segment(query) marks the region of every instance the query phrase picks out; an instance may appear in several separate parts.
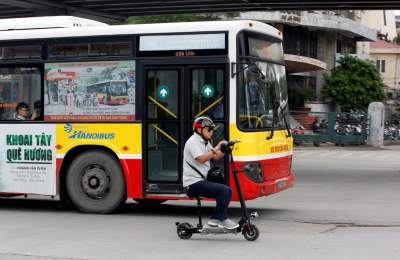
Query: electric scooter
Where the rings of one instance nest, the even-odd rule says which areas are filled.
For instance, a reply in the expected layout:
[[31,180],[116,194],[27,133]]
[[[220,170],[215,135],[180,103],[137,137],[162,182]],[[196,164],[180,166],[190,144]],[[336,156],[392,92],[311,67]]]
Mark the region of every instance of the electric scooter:
[[203,225],[202,221],[201,210],[201,198],[197,196],[197,203],[198,217],[199,221],[196,227],[187,222],[179,223],[181,222],[176,222],[177,230],[177,235],[182,239],[190,239],[194,233],[197,233],[205,235],[210,234],[229,234],[227,233],[235,234],[242,233],[245,239],[249,241],[254,241],[258,239],[259,235],[259,230],[255,225],[251,223],[251,219],[259,217],[257,212],[252,212],[249,214],[243,197],[242,192],[238,178],[238,171],[235,167],[232,152],[234,146],[238,141],[230,141],[224,148],[228,153],[233,175],[235,185],[239,198],[242,211],[242,216],[239,222],[239,227],[231,230],[229,229],[218,227],[212,227],[207,225]]

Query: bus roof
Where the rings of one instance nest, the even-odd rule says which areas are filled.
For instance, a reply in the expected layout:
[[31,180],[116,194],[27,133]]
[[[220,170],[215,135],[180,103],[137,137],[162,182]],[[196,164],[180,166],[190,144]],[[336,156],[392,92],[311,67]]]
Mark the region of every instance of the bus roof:
[[270,35],[281,39],[282,37],[280,32],[273,27],[261,22],[246,20],[237,20],[235,21],[220,21],[198,22],[170,23],[149,24],[129,25],[118,25],[89,27],[83,27],[48,29],[33,30],[13,31],[0,31],[0,41],[35,39],[62,38],[93,36],[128,35],[156,34],[169,33],[179,33],[223,31],[237,32],[241,30],[246,29],[266,33]]
[[61,28],[82,27],[87,26],[91,27],[96,26],[108,26],[107,24],[88,19],[78,17],[70,16],[47,16],[45,17],[38,17],[18,18],[4,19],[0,19],[0,31],[21,30],[34,30],[38,29]]

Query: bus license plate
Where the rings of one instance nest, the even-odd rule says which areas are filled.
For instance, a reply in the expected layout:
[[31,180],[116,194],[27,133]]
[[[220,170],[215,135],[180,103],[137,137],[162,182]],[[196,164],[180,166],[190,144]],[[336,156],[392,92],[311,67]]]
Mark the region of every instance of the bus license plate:
[[286,180],[281,180],[277,182],[277,186],[279,189],[283,189],[286,185]]

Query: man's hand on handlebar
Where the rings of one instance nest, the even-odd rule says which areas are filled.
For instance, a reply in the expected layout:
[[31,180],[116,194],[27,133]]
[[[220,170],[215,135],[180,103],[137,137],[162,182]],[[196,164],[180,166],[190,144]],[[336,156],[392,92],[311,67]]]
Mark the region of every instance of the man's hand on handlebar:
[[228,153],[232,151],[234,145],[240,141],[234,140],[232,140],[228,142],[225,141],[222,145],[221,143],[221,149],[220,147],[221,151],[225,154]]
[[226,145],[228,142],[225,140],[220,141],[217,145],[216,145],[214,149],[217,151],[221,151],[222,147]]

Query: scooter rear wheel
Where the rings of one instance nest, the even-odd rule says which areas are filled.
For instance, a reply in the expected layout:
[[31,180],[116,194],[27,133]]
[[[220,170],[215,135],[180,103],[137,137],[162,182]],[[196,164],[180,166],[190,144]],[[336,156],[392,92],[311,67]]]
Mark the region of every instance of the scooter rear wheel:
[[258,239],[259,235],[259,229],[253,224],[249,224],[251,225],[244,226],[243,235],[246,240],[250,241],[254,241]]
[[190,229],[194,227],[190,224],[186,222],[184,223],[180,223],[177,227],[177,234],[179,238],[184,239],[190,239],[192,237],[192,233],[190,233],[189,234],[188,229]]

